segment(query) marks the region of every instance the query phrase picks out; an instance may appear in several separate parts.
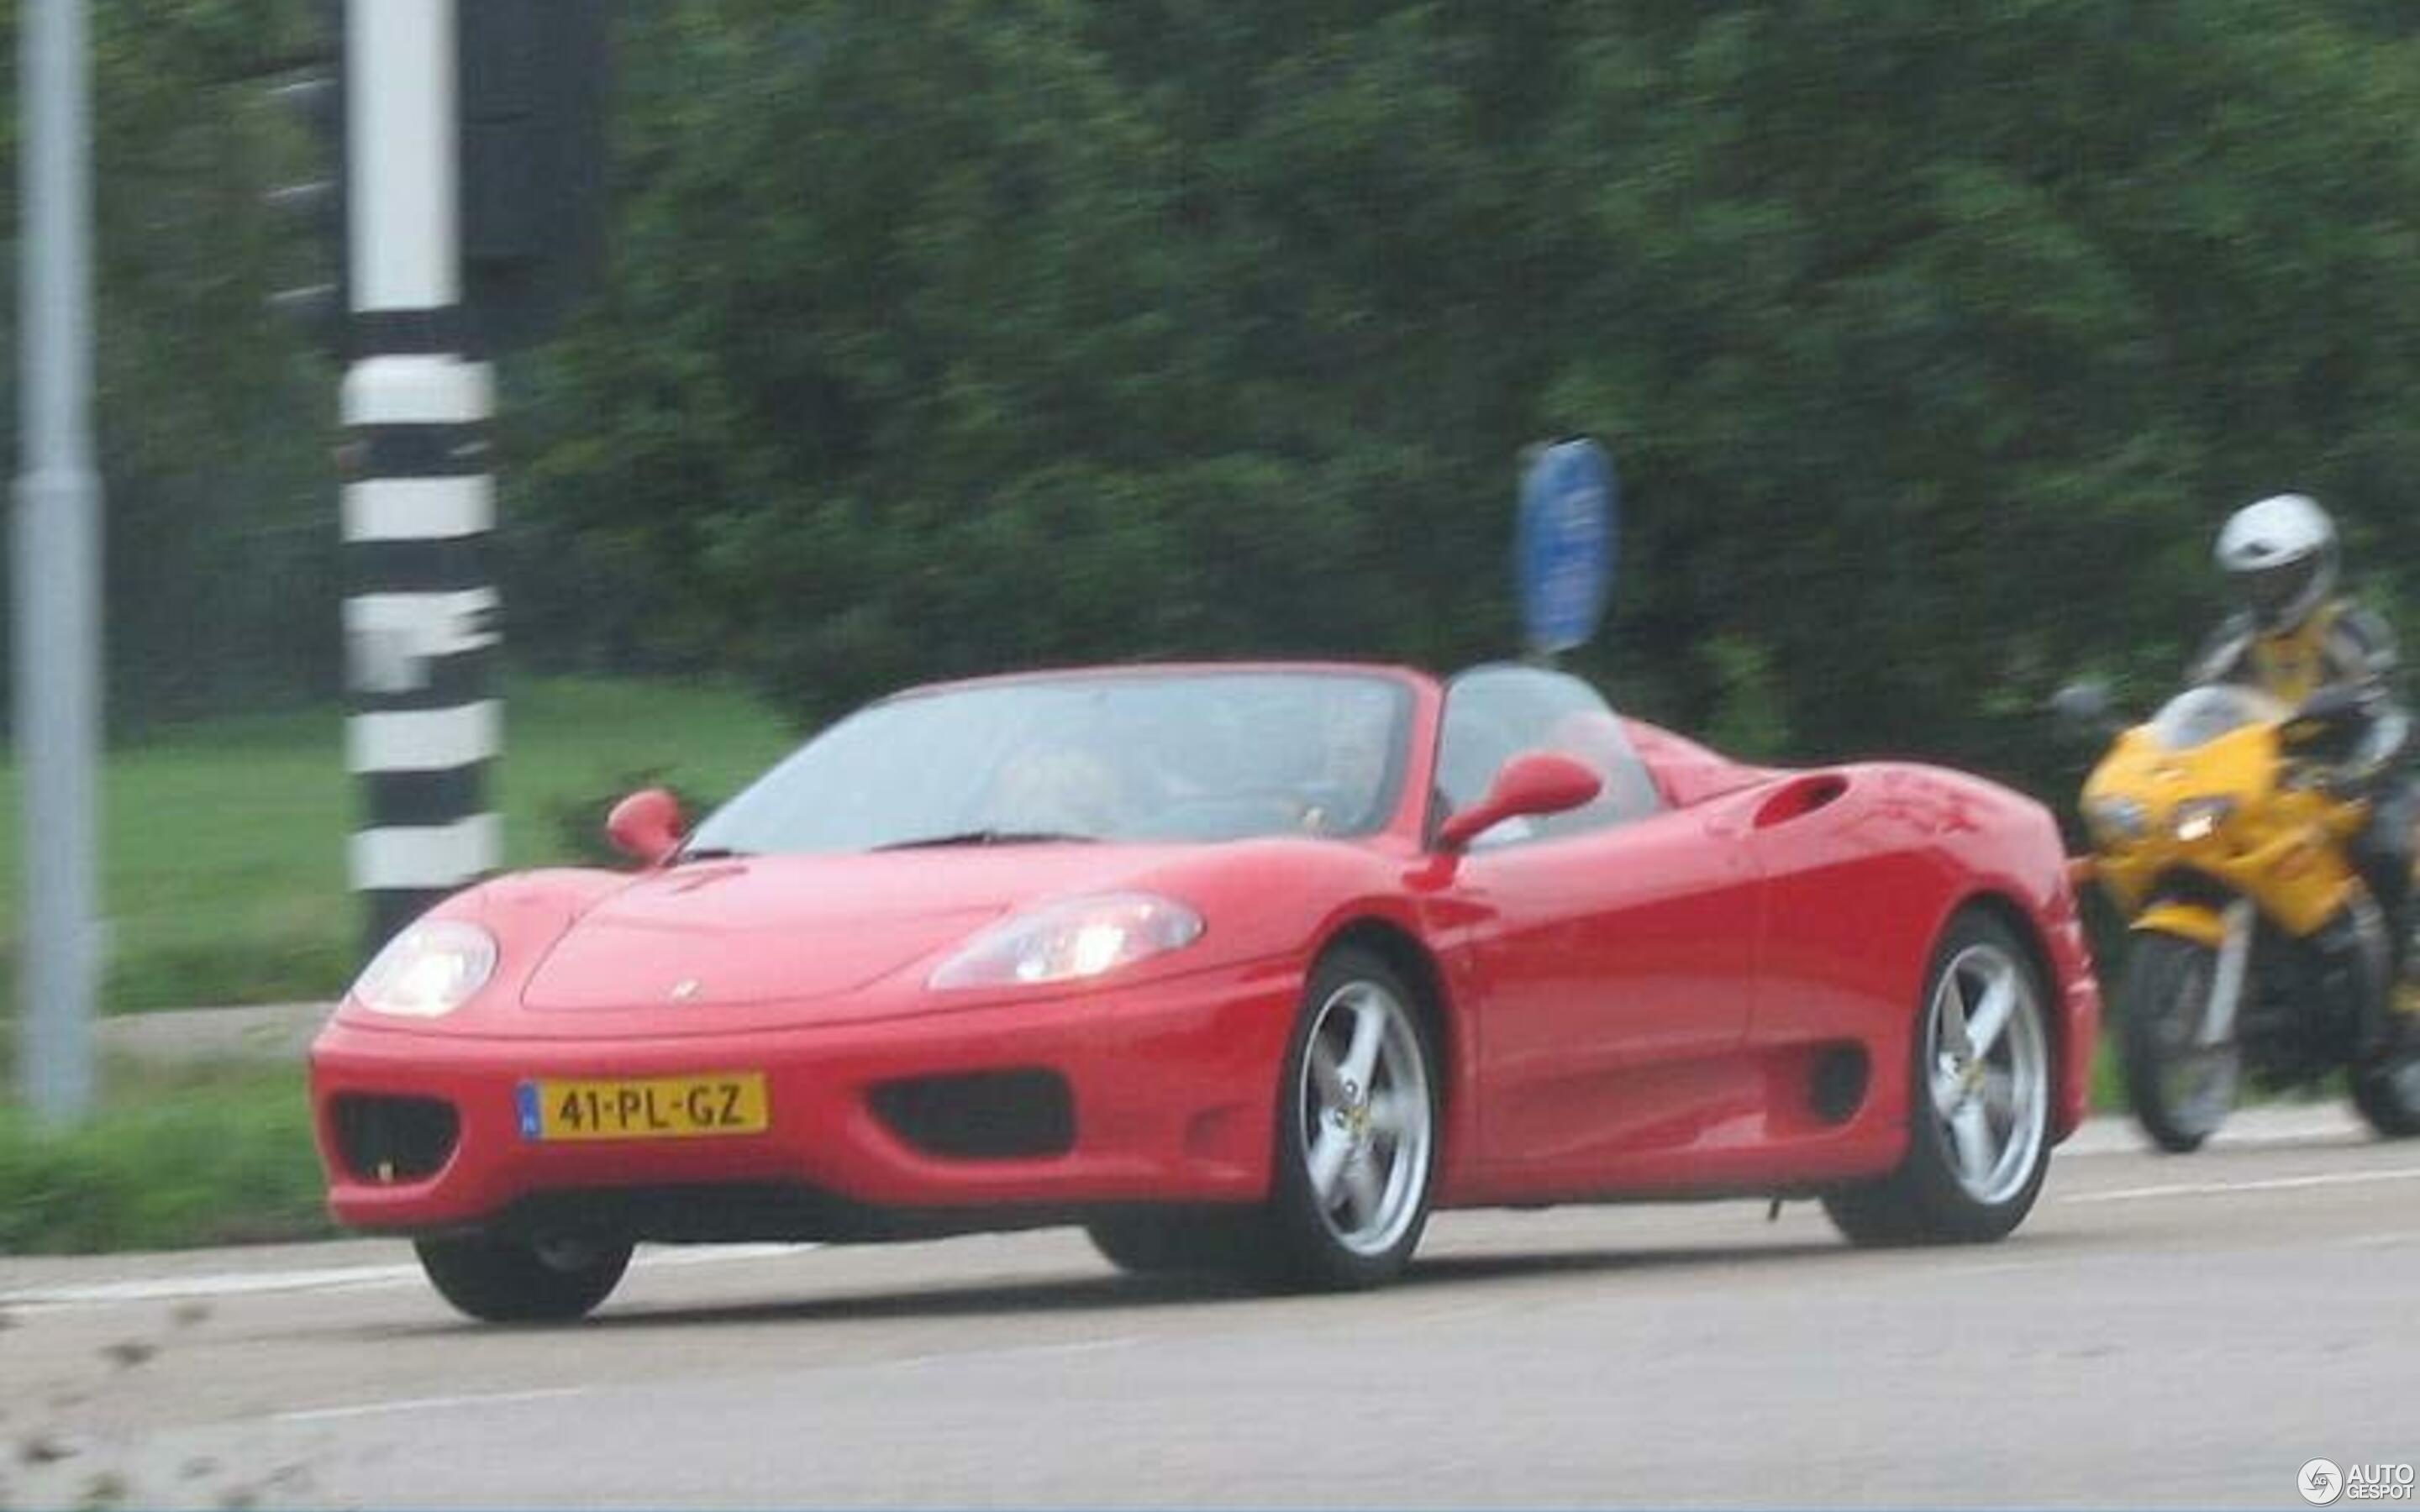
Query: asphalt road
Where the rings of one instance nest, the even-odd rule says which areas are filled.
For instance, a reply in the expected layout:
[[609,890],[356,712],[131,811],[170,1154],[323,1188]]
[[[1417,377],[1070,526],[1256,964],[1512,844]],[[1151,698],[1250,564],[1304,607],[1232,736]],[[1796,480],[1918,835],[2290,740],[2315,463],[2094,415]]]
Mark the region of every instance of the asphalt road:
[[2420,1459],[2420,1147],[2369,1144],[2331,1116],[2241,1122],[2244,1139],[2186,1159],[2151,1157],[2105,1127],[2063,1152],[2027,1227],[1996,1247],[1861,1254],[1838,1243],[1817,1209],[1738,1204],[1443,1215],[1408,1282],[1376,1295],[1267,1299],[1121,1280],[1070,1231],[885,1248],[652,1251],[590,1324],[515,1331],[461,1323],[419,1282],[402,1245],[364,1243],[71,1260],[0,1259],[0,1505],[1039,1505],[2167,1504],[2297,1507],[2300,1466]]

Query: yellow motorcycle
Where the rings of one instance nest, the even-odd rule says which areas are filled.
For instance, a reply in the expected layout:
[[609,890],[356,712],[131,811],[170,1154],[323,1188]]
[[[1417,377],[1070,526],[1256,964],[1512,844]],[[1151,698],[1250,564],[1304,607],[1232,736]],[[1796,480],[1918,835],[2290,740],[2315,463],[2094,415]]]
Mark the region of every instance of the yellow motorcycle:
[[[2125,1087],[2141,1126],[2163,1149],[2194,1150],[2225,1122],[2243,1078],[2273,1090],[2312,1083],[2345,1070],[2354,1105],[2383,1136],[2420,1134],[2420,1018],[2410,1011],[2420,993],[2397,983],[2387,923],[2347,852],[2370,815],[2367,801],[2333,789],[2331,756],[2341,751],[2357,713],[2351,701],[2324,692],[2293,711],[2251,688],[2207,685],[2177,694],[2148,722],[2121,732],[2083,787],[2082,810],[2095,854],[2078,861],[2128,919],[2133,938],[2115,1005]],[[2075,685],[2054,701],[2062,716],[2108,728],[2106,695],[2092,685]]]

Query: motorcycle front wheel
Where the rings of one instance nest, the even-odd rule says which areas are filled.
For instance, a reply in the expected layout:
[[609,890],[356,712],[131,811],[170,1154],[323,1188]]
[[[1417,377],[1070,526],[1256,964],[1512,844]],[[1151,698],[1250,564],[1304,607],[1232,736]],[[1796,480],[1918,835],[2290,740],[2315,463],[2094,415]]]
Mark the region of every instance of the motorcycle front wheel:
[[2196,1150],[2224,1122],[2233,1106],[2240,1076],[2241,1052],[2235,1041],[2207,1047],[2198,1042],[2214,977],[2218,951],[2195,942],[2161,933],[2136,936],[2119,991],[2120,1045],[2124,1086],[2139,1124],[2161,1149],[2178,1154]]
[[2390,1028],[2383,1044],[2356,1058],[2350,1070],[2350,1086],[2354,1107],[2381,1137],[2395,1139],[2420,1136],[2420,923],[2415,923],[2402,955],[2400,978],[2388,1001]]
[[2407,1050],[2379,1057],[2370,1064],[2355,1067],[2350,1077],[2351,1096],[2356,1108],[2378,1134],[2384,1138],[2398,1139],[2420,1135],[2420,1051]]

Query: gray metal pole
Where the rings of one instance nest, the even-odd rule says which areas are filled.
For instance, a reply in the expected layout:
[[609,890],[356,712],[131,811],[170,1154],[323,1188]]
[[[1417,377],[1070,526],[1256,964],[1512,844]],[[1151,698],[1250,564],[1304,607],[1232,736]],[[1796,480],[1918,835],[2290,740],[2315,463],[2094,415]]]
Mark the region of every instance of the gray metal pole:
[[90,426],[90,338],[88,34],[85,0],[36,0],[20,8],[23,140],[20,170],[24,220],[21,285],[22,446],[12,560],[15,610],[14,726],[24,818],[20,1063],[26,1101],[40,1122],[58,1126],[83,1117],[92,1098],[91,1017],[99,963],[95,856],[100,662],[100,489],[93,467]]

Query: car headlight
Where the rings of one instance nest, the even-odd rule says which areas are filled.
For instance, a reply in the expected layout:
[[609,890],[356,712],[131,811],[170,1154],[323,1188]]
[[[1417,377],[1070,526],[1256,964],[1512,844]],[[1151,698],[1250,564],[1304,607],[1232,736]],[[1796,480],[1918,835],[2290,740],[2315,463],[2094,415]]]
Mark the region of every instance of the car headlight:
[[350,996],[368,1011],[403,1017],[434,1018],[456,1010],[489,980],[498,960],[498,945],[491,933],[476,924],[451,919],[418,922],[393,938],[377,955],[353,985]]
[[1203,933],[1202,917],[1184,904],[1151,893],[1125,892],[1075,899],[1036,908],[982,931],[933,972],[928,984],[937,989],[1032,985],[1086,980],[1188,945]]
[[2086,816],[2090,825],[2104,838],[2121,841],[2130,841],[2140,837],[2148,826],[2148,815],[2144,805],[2135,799],[2120,796],[2109,796],[2097,799],[2086,807]]
[[2186,798],[2178,803],[2172,813],[2173,833],[2180,841],[2192,842],[2206,839],[2217,831],[2234,812],[2237,804],[2229,796]]

